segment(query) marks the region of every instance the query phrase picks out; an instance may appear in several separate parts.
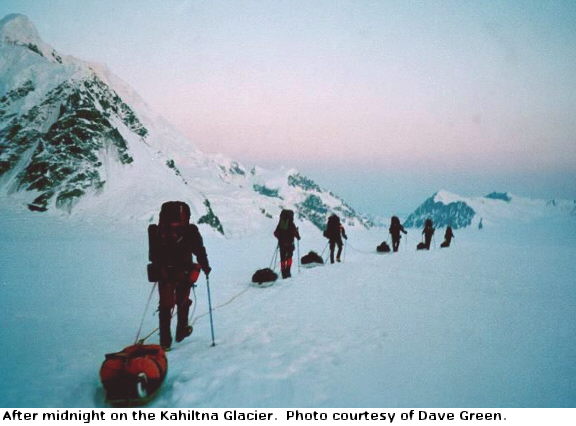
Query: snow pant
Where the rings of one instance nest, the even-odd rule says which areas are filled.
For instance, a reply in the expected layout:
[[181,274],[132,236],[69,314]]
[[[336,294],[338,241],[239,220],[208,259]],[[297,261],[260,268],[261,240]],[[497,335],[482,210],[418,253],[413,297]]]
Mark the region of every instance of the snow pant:
[[159,291],[159,321],[160,345],[166,348],[170,347],[172,342],[171,325],[172,309],[177,305],[177,335],[188,327],[188,320],[189,310],[192,303],[189,297],[192,285],[188,280],[182,281],[160,281],[158,285]]
[[425,247],[428,251],[430,248],[432,237],[433,234],[425,234],[425,243],[424,241]]
[[339,263],[340,261],[340,257],[342,252],[343,244],[342,240],[343,239],[340,238],[336,239],[330,239],[329,243],[330,247],[330,259],[331,263],[334,263],[334,254],[335,246],[338,246],[338,249],[336,258]]
[[289,245],[280,245],[279,249],[280,251],[280,260],[282,277],[287,278],[291,276],[290,270],[292,265],[292,258],[294,250],[294,243]]
[[398,251],[401,237],[399,236],[394,236],[393,234],[392,239],[392,246],[393,252],[397,252]]

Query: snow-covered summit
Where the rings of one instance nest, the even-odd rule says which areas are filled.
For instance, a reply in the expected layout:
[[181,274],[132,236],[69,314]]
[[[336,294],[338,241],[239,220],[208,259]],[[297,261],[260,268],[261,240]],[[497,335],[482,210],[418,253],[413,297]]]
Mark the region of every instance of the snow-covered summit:
[[38,32],[33,24],[25,15],[19,14],[9,14],[0,21],[0,41],[6,43],[15,43],[25,44],[32,43],[36,44],[42,42],[38,33]]
[[69,215],[88,220],[107,218],[113,221],[156,221],[161,202],[178,199],[189,202],[194,220],[228,236],[246,234],[259,229],[273,227],[281,208],[295,209],[297,219],[322,229],[329,214],[337,213],[348,226],[368,227],[372,223],[357,213],[340,198],[294,170],[266,170],[256,167],[248,168],[221,155],[204,154],[148,106],[131,87],[104,66],[61,55],[42,41],[32,23],[24,15],[9,15],[2,20],[2,42],[0,46],[0,196],[2,204],[15,203],[33,211]]
[[0,21],[0,46],[4,45],[21,46],[26,48],[48,60],[63,63],[64,59],[48,44],[42,40],[34,24],[30,21],[28,17],[22,14],[9,14]]
[[478,224],[482,220],[483,224],[500,223],[507,221],[529,222],[537,219],[559,215],[564,216],[569,215],[576,216],[576,200],[541,200],[522,197],[506,192],[493,192],[482,197],[464,197],[445,190],[440,190],[421,204],[406,220],[404,225],[408,227],[422,227],[426,219],[431,218],[437,227],[444,227],[449,225],[456,229]]

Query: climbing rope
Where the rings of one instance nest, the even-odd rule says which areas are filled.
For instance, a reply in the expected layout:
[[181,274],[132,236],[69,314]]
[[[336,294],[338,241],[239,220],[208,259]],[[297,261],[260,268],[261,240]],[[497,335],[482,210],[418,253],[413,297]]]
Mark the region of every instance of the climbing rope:
[[274,272],[276,269],[276,265],[277,257],[279,250],[279,245],[277,245],[274,252],[269,268],[270,270],[271,268]]
[[157,285],[157,282],[155,282],[152,288],[146,304],[146,306],[143,314],[142,317],[138,331],[136,336],[135,343],[139,342],[139,337],[142,330],[144,320],[149,307],[152,296]]
[[[227,301],[219,305],[212,307],[212,311],[218,310],[216,309],[222,308],[230,304],[235,300],[248,291],[251,287],[249,284],[247,287],[238,293],[233,296]],[[209,315],[209,312],[206,312],[202,314],[193,319],[191,325],[195,324],[197,320],[206,316]]]
[[360,250],[354,247],[352,244],[348,243],[346,244],[353,250],[360,253],[365,254],[373,254],[376,252],[372,251],[368,252],[366,251]]
[[[196,312],[196,306],[197,296],[195,290],[196,285],[192,286],[193,292],[193,307],[192,311],[189,316],[189,324],[193,327],[197,320],[206,316],[211,312],[206,312],[194,318],[195,310]],[[230,304],[235,300],[245,293],[249,290],[251,286],[249,285],[238,293],[233,296],[227,301],[223,303],[212,308],[212,311],[226,306]],[[140,340],[136,339],[139,344],[143,344],[147,340],[159,331],[159,327],[157,327],[144,337]],[[173,308],[171,317],[173,317],[175,313]],[[193,318],[191,321],[190,322],[190,318]]]
[[[138,340],[139,335],[141,330],[139,330],[136,340],[137,344],[142,344],[148,339],[152,336],[159,331],[159,327],[156,327],[144,337],[142,339]],[[192,285],[192,295],[193,293],[192,304],[193,308],[191,313],[189,313],[189,323],[191,318],[193,318],[194,314],[196,310],[196,303],[197,297],[195,291],[195,285]],[[173,318],[175,314],[175,308],[172,308],[171,313],[171,318]],[[151,294],[147,304],[149,304],[152,293]],[[157,283],[156,282],[152,291],[153,291]],[[143,327],[141,322],[140,329]],[[142,321],[143,323],[144,318],[143,316]],[[146,313],[148,305],[145,312]]]

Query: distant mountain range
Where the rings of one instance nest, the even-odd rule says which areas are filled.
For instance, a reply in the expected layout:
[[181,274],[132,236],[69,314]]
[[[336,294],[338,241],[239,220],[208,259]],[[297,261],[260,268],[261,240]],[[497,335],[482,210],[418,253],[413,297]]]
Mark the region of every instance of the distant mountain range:
[[449,225],[455,229],[479,225],[481,220],[483,224],[497,223],[509,220],[525,222],[544,217],[556,215],[567,215],[576,216],[576,200],[539,200],[520,197],[504,192],[493,192],[483,197],[463,197],[443,190],[436,193],[425,201],[412,213],[405,219],[404,226],[411,228],[419,228],[423,227],[425,220],[430,218],[436,227],[445,227]]
[[322,229],[330,213],[337,213],[347,226],[365,228],[373,226],[371,221],[358,213],[343,200],[293,169],[265,170],[258,167],[248,168],[221,155],[208,155],[198,150],[160,116],[151,110],[131,88],[102,66],[61,54],[42,40],[26,15],[12,14],[0,20],[0,196],[5,202],[21,204],[34,212],[127,220],[154,221],[162,201],[179,199],[189,203],[196,221],[226,235],[242,235],[270,225],[284,208],[294,209],[298,219]]

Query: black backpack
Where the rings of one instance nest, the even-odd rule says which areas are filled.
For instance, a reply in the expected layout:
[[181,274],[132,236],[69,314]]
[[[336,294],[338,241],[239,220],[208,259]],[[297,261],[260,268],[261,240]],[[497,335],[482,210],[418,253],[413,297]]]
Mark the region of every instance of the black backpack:
[[325,237],[329,239],[338,237],[340,232],[340,220],[338,216],[334,214],[328,218],[327,226],[323,234],[324,236]]
[[324,263],[322,257],[315,252],[311,250],[308,254],[304,255],[301,259],[301,264],[305,265],[315,263],[322,264]]
[[260,284],[267,282],[273,282],[277,280],[278,276],[274,271],[269,268],[266,268],[258,270],[253,274],[252,278],[252,282]]
[[376,247],[377,252],[382,253],[386,253],[391,251],[390,247],[389,246],[386,241],[385,241]]
[[197,229],[196,226],[189,223],[190,217],[190,208],[186,203],[178,201],[165,202],[162,206],[159,217],[159,225],[153,224],[148,226],[149,248],[149,259],[151,263],[148,266],[148,281],[155,282],[159,280],[160,272],[163,268],[170,268],[182,270],[192,268],[192,236]]

